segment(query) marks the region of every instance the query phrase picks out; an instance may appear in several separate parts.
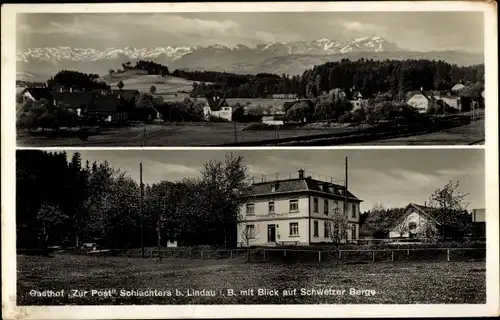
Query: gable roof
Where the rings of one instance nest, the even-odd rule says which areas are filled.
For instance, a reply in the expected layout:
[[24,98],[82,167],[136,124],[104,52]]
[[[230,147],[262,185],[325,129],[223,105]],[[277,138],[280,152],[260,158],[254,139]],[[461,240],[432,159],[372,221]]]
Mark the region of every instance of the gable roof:
[[111,90],[110,93],[117,96],[119,93],[120,95],[120,97],[126,101],[131,102],[136,96],[142,94],[137,90],[131,89],[125,90],[121,89],[123,90]]
[[100,114],[101,113],[108,113],[117,112],[121,102],[116,95],[113,95],[109,96],[98,96],[94,98],[92,102],[88,107],[88,113]]
[[429,207],[424,206],[412,203],[410,203],[405,209],[405,213],[398,217],[394,217],[396,218],[391,224],[391,229],[395,228],[398,225],[406,219],[411,213],[416,212],[421,215],[432,221],[438,225],[442,225],[438,218],[437,211],[435,208]]
[[207,96],[206,99],[211,111],[217,111],[221,110],[222,107],[228,107],[229,105],[225,99],[224,98],[220,99],[214,99],[214,97],[212,96]]
[[52,101],[53,97],[52,93],[46,88],[26,88],[22,93],[27,92],[36,100],[46,99],[47,100]]
[[418,94],[420,94],[424,96],[427,100],[436,100],[436,98],[434,96],[434,92],[430,91],[409,91],[406,95],[406,100],[408,100],[412,98],[414,96]]
[[[314,192],[327,194],[341,198],[344,198],[344,186],[331,183],[310,178],[297,178],[295,179],[291,179],[270,181],[254,183],[252,186],[252,194],[255,196],[269,195],[274,194],[285,193]],[[350,200],[363,201],[359,199],[348,190],[347,195]],[[273,192],[273,186],[276,188]],[[326,189],[322,187],[326,185]]]
[[458,84],[457,84],[450,89],[453,91],[458,91],[466,87],[464,86],[466,85],[464,85],[460,83]]
[[55,101],[57,102],[61,102],[64,106],[72,108],[77,108],[82,106],[86,106],[91,103],[92,99],[92,95],[87,92],[53,92],[52,94]]

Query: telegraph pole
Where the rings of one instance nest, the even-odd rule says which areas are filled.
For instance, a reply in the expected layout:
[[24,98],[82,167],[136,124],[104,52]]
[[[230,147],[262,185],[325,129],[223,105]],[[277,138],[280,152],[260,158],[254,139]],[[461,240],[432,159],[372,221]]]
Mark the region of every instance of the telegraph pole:
[[162,203],[160,196],[159,194],[158,202],[159,208],[157,216],[157,239],[158,245],[157,243],[158,249],[158,260],[160,263],[162,258],[161,255],[161,219]]
[[144,240],[143,227],[143,223],[144,217],[143,218],[144,209],[143,211],[144,199],[144,193],[142,172],[143,170],[142,165],[142,161],[140,164],[140,234],[141,240],[140,238],[141,246],[141,258],[145,258]]
[[344,210],[345,214],[347,214],[347,210],[348,206],[347,207],[348,191],[348,157],[345,157],[345,182],[344,199]]

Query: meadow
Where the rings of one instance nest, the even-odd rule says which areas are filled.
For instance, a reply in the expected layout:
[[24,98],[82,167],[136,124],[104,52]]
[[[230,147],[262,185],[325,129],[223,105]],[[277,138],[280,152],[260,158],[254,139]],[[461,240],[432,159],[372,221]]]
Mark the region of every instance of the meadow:
[[[163,259],[161,263],[153,259],[110,257],[96,257],[56,254],[53,258],[21,255],[17,257],[18,276],[17,281],[18,305],[66,305],[159,304],[352,304],[442,304],[486,303],[485,262],[429,262],[411,261],[349,264],[279,262],[246,263],[244,257],[224,260]],[[36,292],[65,290],[61,297],[37,297]],[[140,296],[138,292],[147,292],[155,289],[163,295]],[[85,296],[71,297],[72,290],[89,291]],[[267,292],[259,295],[259,290]]]

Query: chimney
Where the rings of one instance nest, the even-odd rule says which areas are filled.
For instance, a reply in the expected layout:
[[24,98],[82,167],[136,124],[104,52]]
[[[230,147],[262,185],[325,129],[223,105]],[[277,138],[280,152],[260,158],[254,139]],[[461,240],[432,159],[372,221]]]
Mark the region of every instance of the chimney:
[[305,178],[304,177],[304,171],[305,170],[302,169],[298,170],[300,180],[301,179]]
[[424,205],[424,207],[427,207],[427,204],[425,200]]
[[423,87],[420,87],[420,91],[423,92]]
[[63,88],[61,87],[60,86],[59,92],[63,92]]

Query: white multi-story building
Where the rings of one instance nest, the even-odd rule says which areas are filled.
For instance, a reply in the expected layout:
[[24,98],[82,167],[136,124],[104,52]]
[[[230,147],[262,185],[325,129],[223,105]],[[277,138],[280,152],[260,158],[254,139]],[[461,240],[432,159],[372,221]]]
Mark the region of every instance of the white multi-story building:
[[[324,181],[305,176],[304,170],[299,170],[297,178],[284,179],[254,183],[252,195],[241,209],[241,215],[244,221],[238,225],[238,246],[270,246],[291,244],[292,245],[307,245],[318,243],[331,242],[329,224],[332,218],[333,209],[337,208],[348,216],[349,229],[346,240],[356,240],[359,236],[359,220],[361,200],[348,191],[344,193],[345,187],[328,181]],[[343,206],[347,198],[347,206]],[[252,238],[248,239],[250,233]]]

